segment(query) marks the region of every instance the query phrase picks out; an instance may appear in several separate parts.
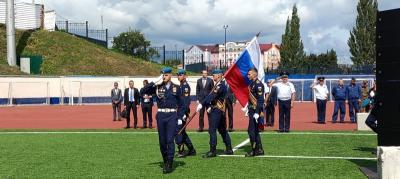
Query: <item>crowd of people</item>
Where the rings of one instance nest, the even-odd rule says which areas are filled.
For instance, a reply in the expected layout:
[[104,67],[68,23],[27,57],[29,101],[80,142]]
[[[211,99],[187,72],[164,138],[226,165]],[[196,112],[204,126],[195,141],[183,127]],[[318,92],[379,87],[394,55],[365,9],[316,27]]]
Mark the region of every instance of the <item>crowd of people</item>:
[[[172,165],[174,157],[176,143],[178,150],[177,157],[183,157],[196,155],[196,151],[186,131],[186,126],[194,117],[190,111],[191,97],[191,88],[187,81],[186,71],[182,69],[178,70],[177,77],[180,84],[171,83],[172,73],[172,68],[165,68],[161,71],[162,75],[153,82],[143,81],[143,87],[139,90],[135,88],[133,80],[129,81],[129,87],[125,89],[122,96],[122,90],[118,88],[118,83],[114,83],[114,87],[111,91],[111,96],[114,121],[121,121],[121,114],[126,120],[126,129],[130,128],[131,111],[133,115],[133,128],[137,129],[137,108],[141,105],[143,124],[142,128],[153,128],[153,105],[157,105],[156,121],[159,138],[160,150],[164,161],[163,172],[168,173],[172,171]],[[281,73],[278,78],[269,80],[266,84],[259,80],[257,69],[253,68],[248,71],[247,76],[250,81],[248,103],[242,110],[248,118],[248,133],[252,150],[245,155],[248,157],[264,155],[260,134],[264,127],[273,127],[275,120],[275,107],[279,109],[279,132],[286,133],[290,131],[291,111],[294,106],[296,91],[294,85],[290,82],[288,73]],[[197,107],[194,113],[198,115],[198,132],[204,132],[204,115],[208,114],[208,129],[210,150],[202,156],[208,158],[217,156],[217,131],[221,136],[225,145],[224,155],[232,155],[233,151],[229,132],[234,131],[234,121],[233,108],[237,102],[235,96],[229,85],[223,78],[223,70],[215,69],[211,79],[205,69],[202,73],[202,77],[197,80],[196,87],[196,99]],[[376,86],[368,90],[368,82],[364,80],[362,86],[357,85],[356,79],[352,78],[350,84],[345,87],[343,79],[338,80],[338,85],[333,87],[331,93],[327,88],[324,77],[318,77],[311,87],[315,93],[317,113],[317,122],[325,125],[326,105],[330,92],[335,103],[332,119],[333,124],[337,122],[338,115],[340,111],[339,123],[343,123],[346,112],[346,103],[348,104],[350,121],[355,124],[357,120],[356,115],[359,111],[368,112],[376,92]],[[367,120],[367,125],[376,125],[374,115]],[[121,113],[122,102],[125,107]],[[186,146],[188,150],[184,151]]]

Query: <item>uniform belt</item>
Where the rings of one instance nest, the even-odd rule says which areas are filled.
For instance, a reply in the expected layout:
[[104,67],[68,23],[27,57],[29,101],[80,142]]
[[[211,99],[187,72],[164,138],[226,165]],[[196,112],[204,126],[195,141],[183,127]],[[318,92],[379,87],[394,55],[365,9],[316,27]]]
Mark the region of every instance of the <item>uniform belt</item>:
[[176,109],[170,108],[162,108],[157,110],[159,112],[171,113],[169,112],[176,112]]
[[256,109],[256,106],[249,104],[248,107],[250,109]]

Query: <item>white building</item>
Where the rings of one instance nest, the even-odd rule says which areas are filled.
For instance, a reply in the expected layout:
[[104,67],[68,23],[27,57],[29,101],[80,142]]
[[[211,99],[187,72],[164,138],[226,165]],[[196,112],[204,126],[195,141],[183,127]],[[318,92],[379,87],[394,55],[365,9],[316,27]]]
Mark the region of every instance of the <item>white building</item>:
[[214,45],[195,45],[188,49],[185,53],[185,65],[194,64],[204,62],[207,69],[211,69],[216,68],[219,64],[218,57],[219,53],[218,44]]
[[[227,67],[229,68],[237,58],[239,58],[242,52],[250,42],[226,42],[226,53],[224,44],[218,45],[219,44],[213,45],[195,45],[190,48],[185,53],[185,65],[191,64],[202,63],[202,57],[207,69],[212,69],[222,67],[222,68]],[[266,68],[272,69],[276,69],[279,65],[280,59],[280,46],[272,43],[270,44],[260,44],[260,48],[264,62]]]

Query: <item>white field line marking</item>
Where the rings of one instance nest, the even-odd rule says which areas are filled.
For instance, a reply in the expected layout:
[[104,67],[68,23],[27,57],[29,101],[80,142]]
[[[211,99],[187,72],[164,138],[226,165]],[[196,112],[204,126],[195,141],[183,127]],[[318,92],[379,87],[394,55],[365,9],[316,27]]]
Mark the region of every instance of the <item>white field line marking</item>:
[[[155,131],[138,131],[133,132],[111,131],[7,131],[2,131],[4,132],[0,132],[0,134],[157,134],[157,132]],[[259,133],[262,135],[329,135],[336,136],[334,135],[343,136],[376,136],[376,134],[370,133],[339,133],[331,132],[333,133],[325,132],[299,132],[283,133],[279,133],[269,132],[267,133]],[[208,135],[208,133],[204,132],[203,133],[195,132],[188,132],[186,133],[193,134],[199,134]],[[230,135],[241,134],[247,134],[247,132],[234,132],[229,134],[232,134]]]
[[247,139],[241,143],[233,148],[233,152],[234,152],[245,145],[248,145],[246,144],[250,143],[250,139]]
[[[265,155],[261,156],[256,156],[256,158],[281,158],[298,159],[335,159],[352,160],[377,160],[377,158],[359,157],[345,157],[327,156],[278,156],[268,155]],[[219,155],[219,157],[245,157],[245,155]]]

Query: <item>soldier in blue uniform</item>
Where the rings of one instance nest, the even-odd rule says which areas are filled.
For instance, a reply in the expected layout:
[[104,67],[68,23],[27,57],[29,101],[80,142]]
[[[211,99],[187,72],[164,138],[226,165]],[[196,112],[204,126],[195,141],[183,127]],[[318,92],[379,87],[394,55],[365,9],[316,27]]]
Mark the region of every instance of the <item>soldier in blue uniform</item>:
[[[178,79],[180,82],[180,87],[181,93],[180,102],[178,110],[178,126],[177,131],[179,132],[186,123],[186,119],[188,118],[190,111],[190,101],[191,103],[190,95],[191,89],[189,85],[186,80],[186,71],[183,69],[179,69],[177,73]],[[179,158],[187,156],[192,156],[196,155],[196,150],[195,150],[191,141],[185,129],[180,133],[182,134],[177,134],[176,138],[175,139],[176,143],[178,146],[178,153],[177,157]],[[185,155],[184,149],[184,145],[186,145],[188,149],[188,153],[186,154]]]
[[352,123],[356,123],[357,119],[357,114],[359,111],[359,102],[361,102],[361,88],[360,86],[356,84],[356,79],[352,77],[351,82],[347,87],[347,97],[349,108],[349,112],[350,120]]
[[216,153],[217,137],[216,133],[217,129],[222,137],[224,144],[225,142],[226,149],[224,153],[226,155],[232,155],[233,151],[231,145],[231,140],[229,135],[226,129],[226,121],[224,116],[225,106],[225,101],[224,101],[226,93],[226,88],[225,84],[221,81],[222,77],[223,70],[217,69],[213,71],[213,78],[215,86],[209,95],[202,101],[198,105],[196,110],[199,111],[203,108],[203,106],[207,109],[208,115],[209,124],[210,146],[210,150],[203,157],[205,158],[216,157]]
[[336,124],[337,120],[339,109],[340,111],[340,123],[344,123],[345,114],[346,112],[345,103],[347,96],[347,92],[346,88],[342,79],[340,79],[338,85],[332,88],[332,95],[334,99],[334,110],[332,118],[332,122]]
[[163,158],[164,164],[163,169],[163,173],[168,173],[172,172],[172,170],[175,148],[174,139],[177,129],[178,116],[177,111],[181,94],[180,93],[181,91],[179,86],[171,82],[172,72],[171,68],[168,67],[161,70],[162,75],[156,79],[156,81],[150,83],[144,87],[143,93],[156,94],[157,104],[158,108],[156,116],[159,139],[160,150]]
[[248,72],[247,76],[251,82],[249,86],[249,93],[248,110],[249,122],[248,129],[248,133],[250,140],[252,150],[246,154],[246,157],[258,156],[259,155],[264,155],[264,151],[262,145],[258,126],[259,122],[264,116],[263,110],[264,98],[264,86],[262,82],[258,78],[258,72],[256,68],[251,68]]

